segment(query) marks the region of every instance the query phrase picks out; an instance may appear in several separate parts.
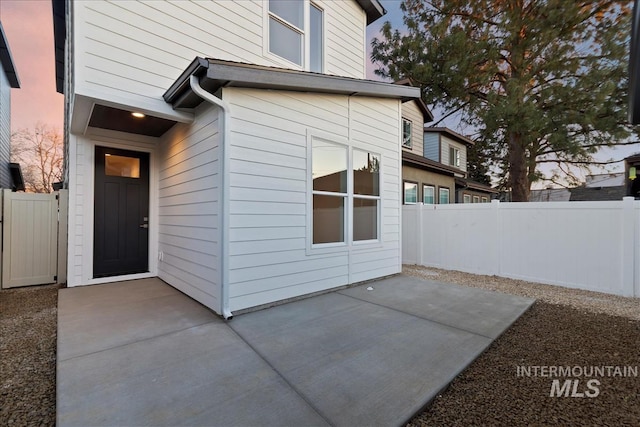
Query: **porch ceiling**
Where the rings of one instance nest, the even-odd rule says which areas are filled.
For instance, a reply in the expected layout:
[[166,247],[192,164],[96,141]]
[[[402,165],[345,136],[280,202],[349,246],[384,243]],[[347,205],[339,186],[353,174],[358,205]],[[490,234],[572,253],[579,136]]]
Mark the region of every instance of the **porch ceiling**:
[[139,118],[132,116],[132,111],[129,111],[103,105],[95,104],[89,122],[89,126],[99,128],[150,136],[155,137],[159,137],[172,127],[176,122],[172,120],[146,115],[145,117]]

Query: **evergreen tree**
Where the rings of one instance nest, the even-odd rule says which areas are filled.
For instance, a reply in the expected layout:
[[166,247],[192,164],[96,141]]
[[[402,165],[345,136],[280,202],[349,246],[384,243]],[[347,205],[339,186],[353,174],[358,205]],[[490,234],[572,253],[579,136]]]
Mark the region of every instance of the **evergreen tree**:
[[381,65],[376,74],[396,80],[409,78],[421,86],[424,100],[449,112],[461,114],[464,122],[478,129],[484,157],[498,171],[501,187],[512,190],[513,201],[528,201],[531,183],[542,178],[538,165],[544,163],[555,163],[566,170],[567,165],[587,166],[594,163],[593,155],[600,147],[631,144],[628,139],[635,131],[627,123],[627,72],[630,31],[631,1],[505,0],[406,0],[401,3],[406,29],[394,30],[388,22],[383,26],[381,39],[372,40],[372,59]]

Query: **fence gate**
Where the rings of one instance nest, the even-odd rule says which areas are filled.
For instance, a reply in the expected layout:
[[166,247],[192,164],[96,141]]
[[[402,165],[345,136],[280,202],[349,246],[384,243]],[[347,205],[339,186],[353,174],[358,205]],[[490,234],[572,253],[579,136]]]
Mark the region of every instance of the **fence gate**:
[[58,282],[58,245],[59,223],[58,218],[59,192],[48,194],[17,193],[10,190],[3,190],[2,256],[2,288],[46,284]]

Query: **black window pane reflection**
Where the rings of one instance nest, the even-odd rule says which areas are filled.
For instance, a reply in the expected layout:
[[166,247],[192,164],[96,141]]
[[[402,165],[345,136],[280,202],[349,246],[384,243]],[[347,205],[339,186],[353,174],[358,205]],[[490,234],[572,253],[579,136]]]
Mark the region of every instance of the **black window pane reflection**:
[[378,238],[378,200],[363,199],[355,198],[354,201],[354,220],[353,237],[354,241],[369,240],[374,240]]
[[357,150],[353,150],[354,191],[354,194],[376,196],[380,196],[379,183],[379,178],[380,160],[379,156],[366,152]]
[[329,243],[344,242],[344,220],[345,198],[341,196],[313,195],[313,244]]

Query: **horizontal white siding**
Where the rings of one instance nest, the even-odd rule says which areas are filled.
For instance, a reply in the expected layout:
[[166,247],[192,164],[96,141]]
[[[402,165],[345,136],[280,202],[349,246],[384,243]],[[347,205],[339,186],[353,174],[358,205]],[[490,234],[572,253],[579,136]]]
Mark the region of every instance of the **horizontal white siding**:
[[411,139],[412,145],[411,149],[403,148],[404,149],[418,155],[423,156],[423,140],[424,118],[422,113],[415,101],[410,101],[402,104],[402,117],[412,122],[412,137]]
[[[231,104],[229,271],[230,309],[238,310],[328,289],[400,271],[399,223],[399,102],[332,95],[307,94],[228,88],[223,90],[223,98]],[[348,140],[352,146],[382,155],[382,231],[384,242],[375,246],[352,247],[349,252],[321,253],[307,253],[307,155],[307,130],[333,135],[340,140]]]
[[158,264],[158,276],[173,286],[212,309],[220,312],[220,235],[219,231],[220,209],[220,183],[219,168],[220,138],[218,122],[218,109],[205,103],[196,112],[196,121],[192,124],[177,125],[161,138],[159,154],[159,197],[158,201],[159,223],[159,247],[162,257]]
[[0,188],[11,188],[11,179],[9,173],[8,164],[10,160],[10,139],[11,133],[10,120],[11,110],[10,85],[4,71],[0,70]]
[[[75,93],[115,102],[127,102],[133,107],[158,108],[160,112],[165,106],[161,96],[196,56],[281,67],[285,66],[281,60],[268,52],[263,45],[265,19],[263,3],[259,1],[131,1],[74,1]],[[317,4],[325,10],[325,55],[326,73],[357,78],[365,78],[364,12],[355,1],[324,1]]]
[[366,18],[363,9],[354,1],[342,1],[326,0],[313,2],[324,10],[326,27],[325,32],[325,47],[326,57],[325,62],[326,68],[324,73],[357,78],[365,78],[366,68],[366,61],[365,32]]

